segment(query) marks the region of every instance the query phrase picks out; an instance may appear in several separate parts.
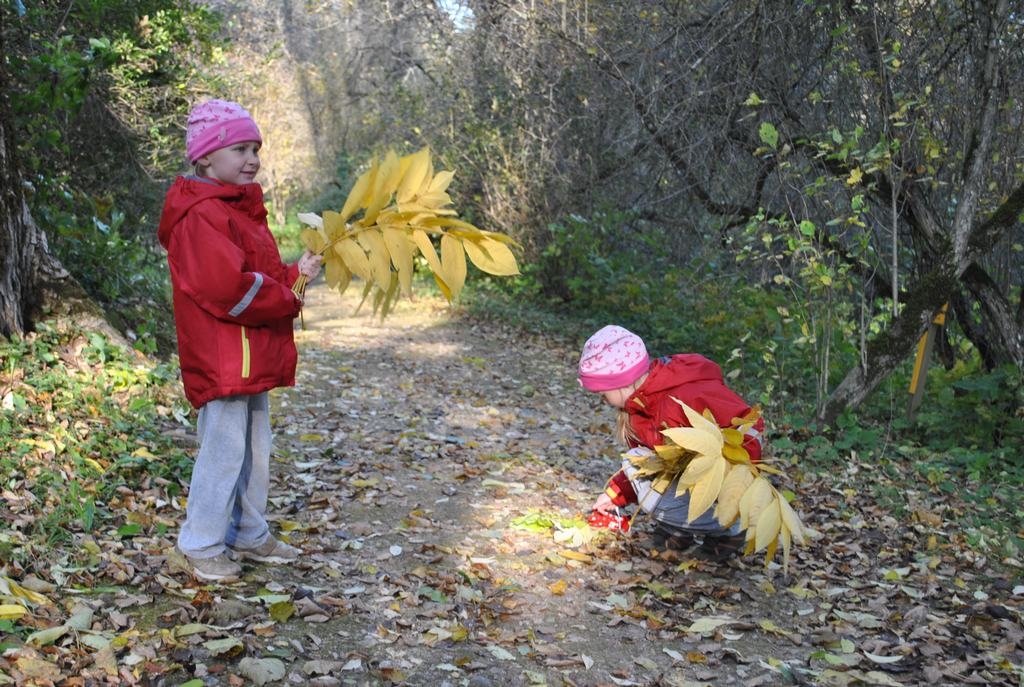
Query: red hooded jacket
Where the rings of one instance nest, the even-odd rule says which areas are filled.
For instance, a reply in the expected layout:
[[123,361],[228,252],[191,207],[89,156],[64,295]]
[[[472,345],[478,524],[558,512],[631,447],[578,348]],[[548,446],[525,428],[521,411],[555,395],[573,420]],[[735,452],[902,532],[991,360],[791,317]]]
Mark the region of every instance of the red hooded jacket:
[[[726,385],[719,366],[705,356],[690,353],[661,358],[652,362],[645,380],[626,401],[624,411],[628,414],[630,427],[638,439],[630,442],[630,447],[643,446],[649,448],[668,443],[661,430],[673,427],[683,427],[689,424],[682,407],[671,398],[675,397],[700,413],[709,408],[721,427],[730,427],[733,418],[742,417],[751,410],[750,406]],[[636,502],[636,494],[624,472],[620,471],[609,482],[607,493],[618,506]],[[761,455],[760,435],[765,425],[760,417],[742,443],[753,461],[758,461]]]
[[167,193],[158,231],[159,242],[167,249],[172,283],[179,356],[186,396],[196,409],[213,399],[235,395],[260,393],[273,388],[294,385],[297,354],[293,336],[293,319],[299,312],[302,302],[290,289],[298,275],[297,266],[283,264],[275,241],[268,228],[262,190],[258,184],[231,185],[207,178],[178,177]]

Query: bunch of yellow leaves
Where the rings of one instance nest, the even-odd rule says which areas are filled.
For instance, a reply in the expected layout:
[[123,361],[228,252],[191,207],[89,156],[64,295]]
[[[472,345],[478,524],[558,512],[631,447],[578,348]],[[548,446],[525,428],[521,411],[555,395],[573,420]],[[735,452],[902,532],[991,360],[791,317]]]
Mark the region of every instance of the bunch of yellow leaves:
[[[372,160],[369,169],[357,178],[340,212],[327,211],[321,216],[311,213],[300,213],[299,220],[310,227],[302,232],[303,243],[313,253],[322,255],[326,282],[332,288],[344,293],[354,276],[365,281],[363,302],[372,292],[374,309],[385,316],[399,293],[410,296],[416,252],[422,254],[444,296],[450,302],[457,298],[464,285],[467,272],[466,255],[481,271],[500,276],[519,274],[517,262],[510,248],[515,242],[506,235],[482,230],[456,217],[447,189],[454,175],[452,171],[434,171],[430,150],[425,148],[415,153],[400,157],[393,151]],[[302,296],[307,280],[301,275],[293,286],[295,292]],[[440,251],[435,248],[434,239],[438,239]]]
[[754,463],[742,445],[744,436],[761,415],[756,407],[746,417],[732,419],[730,427],[721,428],[708,409],[703,415],[677,399],[672,399],[682,407],[691,426],[665,429],[661,432],[670,442],[654,447],[654,453],[629,457],[638,469],[636,476],[649,479],[657,492],[664,493],[677,478],[676,495],[690,491],[688,519],[694,520],[715,504],[715,515],[722,527],[731,527],[738,519],[741,530],[746,532],[746,554],[766,550],[766,565],[774,556],[781,541],[784,568],[788,570],[791,545],[805,543],[805,532],[799,517],[787,501],[762,473],[781,474],[763,462]]

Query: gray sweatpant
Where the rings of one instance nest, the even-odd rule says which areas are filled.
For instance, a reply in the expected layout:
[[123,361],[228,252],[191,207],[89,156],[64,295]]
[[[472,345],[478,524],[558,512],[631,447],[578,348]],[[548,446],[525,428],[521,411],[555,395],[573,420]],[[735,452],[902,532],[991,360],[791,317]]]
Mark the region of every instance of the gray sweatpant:
[[691,521],[688,514],[691,494],[687,491],[680,495],[676,495],[679,478],[674,479],[664,493],[659,493],[654,490],[650,480],[637,477],[638,470],[630,460],[630,456],[654,455],[651,450],[643,447],[638,447],[627,452],[622,463],[622,470],[630,480],[636,494],[639,508],[652,516],[654,520],[676,529],[686,531],[698,536],[709,536],[714,537],[735,535],[740,532],[738,521],[726,529],[721,525],[715,515],[715,504]]
[[676,492],[678,477],[661,496],[651,513],[654,519],[671,527],[698,535],[711,536],[715,537],[737,535],[740,531],[738,521],[728,528],[722,527],[714,513],[714,505],[693,520],[688,520],[688,513],[691,495],[689,491],[677,496]]
[[268,498],[271,439],[268,393],[232,396],[210,401],[199,409],[197,427],[200,446],[193,470],[187,502],[186,519],[178,536],[178,546],[185,555],[197,558],[213,557],[225,551],[225,547],[252,548],[263,544],[269,536],[269,528],[264,516]]

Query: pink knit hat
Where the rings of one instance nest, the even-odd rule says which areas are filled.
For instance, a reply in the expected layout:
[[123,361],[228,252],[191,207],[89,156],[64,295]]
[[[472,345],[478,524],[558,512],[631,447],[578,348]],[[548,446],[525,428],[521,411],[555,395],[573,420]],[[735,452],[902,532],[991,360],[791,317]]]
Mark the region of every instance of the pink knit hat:
[[602,392],[627,387],[641,377],[649,368],[649,358],[644,342],[640,337],[621,327],[609,324],[598,331],[588,339],[584,347],[579,364],[578,373],[580,384],[589,391]]
[[191,164],[195,164],[198,159],[211,152],[241,142],[255,141],[262,144],[262,139],[259,129],[248,111],[235,102],[213,99],[195,106],[189,114],[187,126],[186,141],[187,153]]

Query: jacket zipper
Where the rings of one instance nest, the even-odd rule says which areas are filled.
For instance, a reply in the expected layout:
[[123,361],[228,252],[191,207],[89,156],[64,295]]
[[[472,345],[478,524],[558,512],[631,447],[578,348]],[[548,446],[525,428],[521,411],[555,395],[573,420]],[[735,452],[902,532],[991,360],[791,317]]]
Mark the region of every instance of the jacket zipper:
[[241,377],[244,379],[249,377],[250,373],[250,348],[247,336],[247,330],[245,326],[241,326],[242,354]]

